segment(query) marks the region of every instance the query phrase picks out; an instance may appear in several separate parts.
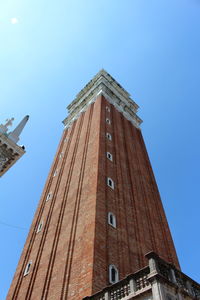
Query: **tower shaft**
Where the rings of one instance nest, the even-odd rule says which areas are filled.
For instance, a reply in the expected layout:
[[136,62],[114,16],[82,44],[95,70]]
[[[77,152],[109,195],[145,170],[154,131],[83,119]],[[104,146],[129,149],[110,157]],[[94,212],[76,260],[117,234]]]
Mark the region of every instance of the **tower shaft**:
[[[31,299],[78,300],[95,293],[111,283],[128,275],[147,265],[145,254],[150,251],[154,251],[162,258],[180,268],[151,166],[139,126],[141,120],[136,116],[137,105],[129,100],[129,96],[106,72],[102,71],[77,97],[75,101],[69,106],[70,116],[63,122],[66,126],[52,166],[20,260],[8,295],[7,300],[15,299],[26,300]],[[115,87],[116,93],[112,94]]]

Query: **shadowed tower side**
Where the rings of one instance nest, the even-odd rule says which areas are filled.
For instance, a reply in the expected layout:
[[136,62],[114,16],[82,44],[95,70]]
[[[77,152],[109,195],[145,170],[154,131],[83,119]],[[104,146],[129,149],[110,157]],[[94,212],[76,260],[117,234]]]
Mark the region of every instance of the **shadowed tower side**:
[[78,300],[93,293],[147,265],[145,254],[150,251],[154,251],[167,261],[179,266],[175,250],[155,180],[140,129],[141,120],[137,115],[138,105],[131,99],[129,95],[106,71],[101,70],[86,86],[68,107],[69,113],[68,117],[63,121],[65,128],[40,201],[11,286],[6,300],[17,299],[50,299],[54,300],[61,299]]

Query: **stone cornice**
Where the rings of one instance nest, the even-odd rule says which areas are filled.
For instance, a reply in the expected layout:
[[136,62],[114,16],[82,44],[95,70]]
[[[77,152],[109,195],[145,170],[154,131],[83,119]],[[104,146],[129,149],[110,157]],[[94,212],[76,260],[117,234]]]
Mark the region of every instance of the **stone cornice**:
[[66,128],[70,127],[74,120],[78,118],[82,112],[86,110],[89,105],[94,102],[98,96],[103,95],[106,99],[108,101],[115,106],[115,108],[123,114],[125,118],[127,118],[134,126],[139,127],[142,121],[136,114],[139,107],[130,97],[128,92],[124,89],[121,86],[117,81],[104,70],[101,70],[79,93],[73,102],[67,107],[69,115],[63,122]]

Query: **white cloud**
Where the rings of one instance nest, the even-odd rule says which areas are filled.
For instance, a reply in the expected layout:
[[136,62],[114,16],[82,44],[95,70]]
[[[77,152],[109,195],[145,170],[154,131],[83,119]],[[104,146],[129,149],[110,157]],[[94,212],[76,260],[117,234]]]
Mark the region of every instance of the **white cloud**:
[[15,24],[19,23],[19,20],[15,17],[14,17],[10,19],[11,24]]

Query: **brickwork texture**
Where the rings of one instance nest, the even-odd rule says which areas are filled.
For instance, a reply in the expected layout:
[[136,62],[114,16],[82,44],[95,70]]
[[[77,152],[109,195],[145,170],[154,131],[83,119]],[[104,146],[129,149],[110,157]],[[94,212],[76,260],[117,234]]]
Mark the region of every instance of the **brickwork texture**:
[[[110,264],[114,264],[119,271],[120,279],[147,265],[145,254],[150,251],[154,251],[167,261],[179,266],[177,257],[151,166],[142,136],[141,131],[135,127],[101,95],[79,117],[70,128],[65,129],[53,163],[26,242],[6,300],[65,300],[79,300],[96,292],[109,285],[108,269]],[[112,212],[116,218],[116,228],[108,224],[108,212]],[[107,176],[114,181],[114,190],[107,185]],[[30,271],[24,276],[26,265],[31,262]],[[106,155],[107,151],[113,155],[113,161],[109,160]],[[106,132],[111,134],[112,140],[106,138]],[[38,226],[43,221],[41,231],[37,232]],[[110,119],[110,124],[106,122],[106,118]],[[51,197],[47,198],[51,192]]]

